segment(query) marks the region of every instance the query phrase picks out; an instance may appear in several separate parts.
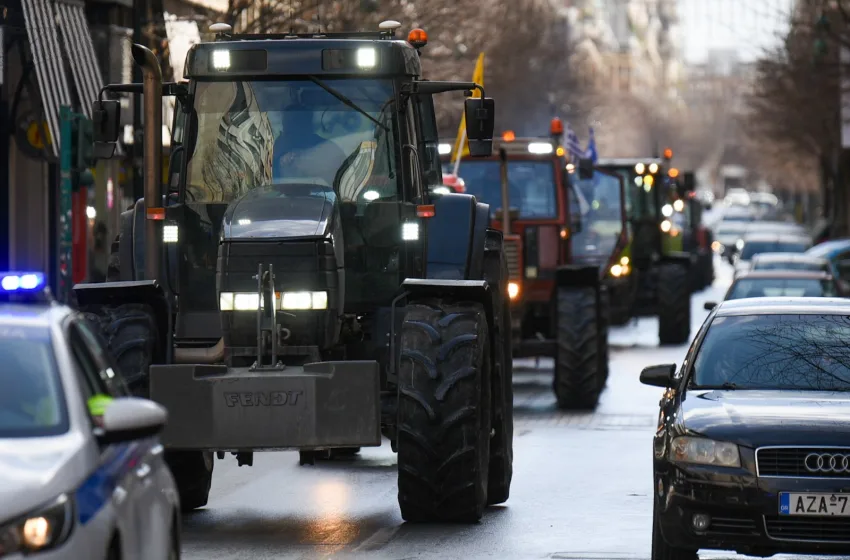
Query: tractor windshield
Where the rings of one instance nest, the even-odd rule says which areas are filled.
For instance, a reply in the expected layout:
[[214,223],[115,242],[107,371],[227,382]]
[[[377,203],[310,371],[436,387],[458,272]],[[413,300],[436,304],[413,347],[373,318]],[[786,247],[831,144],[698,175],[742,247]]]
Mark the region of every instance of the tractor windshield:
[[[510,206],[519,210],[519,220],[538,219],[554,219],[558,217],[556,177],[557,170],[551,160],[512,160],[507,163]],[[491,215],[495,216],[496,211],[502,208],[501,195],[501,179],[500,162],[493,160],[463,160],[459,168],[458,175],[465,181],[466,194],[471,194],[479,201],[490,205]]]
[[592,263],[604,266],[614,252],[623,231],[623,206],[621,196],[621,178],[615,175],[595,172],[592,179],[579,179],[576,173],[570,174],[575,183],[577,193],[581,198],[578,205],[582,210],[581,220],[582,226],[580,232],[574,232],[572,236],[572,246],[573,256],[577,262]]
[[[228,203],[241,198],[254,189],[272,190],[279,196],[287,196],[288,192],[299,198],[313,194],[323,199],[333,196],[352,202],[364,197],[370,200],[395,197],[398,193],[392,114],[393,89],[391,81],[363,79],[337,79],[319,83],[308,80],[233,82],[197,82],[195,92],[195,108],[196,121],[193,153],[187,167],[187,203]],[[358,109],[346,104],[340,97],[350,100]]]

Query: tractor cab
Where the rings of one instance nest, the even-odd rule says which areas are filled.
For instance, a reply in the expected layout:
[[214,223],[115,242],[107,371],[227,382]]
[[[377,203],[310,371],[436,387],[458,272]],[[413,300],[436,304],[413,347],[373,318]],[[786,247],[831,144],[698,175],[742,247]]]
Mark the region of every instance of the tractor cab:
[[[492,227],[505,231],[505,216],[502,184],[503,172],[507,179],[508,229],[505,239],[515,305],[520,300],[527,304],[547,305],[551,298],[556,268],[568,260],[568,238],[571,229],[570,208],[576,199],[567,170],[569,162],[564,149],[560,144],[561,125],[560,132],[549,137],[518,137],[511,131],[507,131],[499,138],[494,138],[492,156],[488,158],[462,157],[456,176],[463,180],[467,193],[490,205]],[[448,155],[443,155],[443,173],[451,171],[452,165]]]

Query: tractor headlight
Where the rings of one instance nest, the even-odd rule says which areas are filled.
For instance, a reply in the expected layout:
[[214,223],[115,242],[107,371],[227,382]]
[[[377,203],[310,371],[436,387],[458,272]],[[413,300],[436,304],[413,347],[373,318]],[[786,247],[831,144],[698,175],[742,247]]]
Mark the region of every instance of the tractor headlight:
[[[327,291],[318,292],[284,292],[275,294],[275,308],[285,310],[322,310],[327,309],[328,301]],[[258,293],[239,293],[221,292],[220,297],[220,311],[256,311],[261,307],[262,303]]]
[[626,260],[626,264],[622,264],[622,259],[621,263],[612,265],[609,270],[611,276],[617,278],[621,277],[626,276],[630,273],[630,266],[627,264],[629,260]]
[[66,494],[62,494],[50,503],[27,515],[12,521],[0,527],[0,555],[13,555],[18,552],[25,555],[58,547],[64,543],[72,531],[74,524],[74,505],[71,497]]
[[519,294],[520,289],[518,283],[514,282],[508,282],[508,295],[511,300],[515,299]]

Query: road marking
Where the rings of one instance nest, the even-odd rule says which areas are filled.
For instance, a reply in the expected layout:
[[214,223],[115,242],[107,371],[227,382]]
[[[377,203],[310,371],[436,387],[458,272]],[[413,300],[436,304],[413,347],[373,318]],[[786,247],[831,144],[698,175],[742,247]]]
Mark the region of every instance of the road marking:
[[379,529],[357,547],[353,549],[353,552],[359,552],[363,551],[376,550],[384,546],[389,543],[400,529],[401,529],[402,525],[398,525],[398,526]]

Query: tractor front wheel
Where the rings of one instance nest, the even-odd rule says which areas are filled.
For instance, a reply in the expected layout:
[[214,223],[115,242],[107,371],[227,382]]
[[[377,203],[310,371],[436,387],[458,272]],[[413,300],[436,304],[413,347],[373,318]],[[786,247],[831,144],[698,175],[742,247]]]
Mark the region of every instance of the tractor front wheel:
[[606,351],[601,341],[601,335],[607,336],[607,332],[601,332],[596,289],[592,287],[559,287],[557,291],[557,348],[556,353],[554,386],[558,407],[564,409],[592,410],[596,408],[601,392],[604,387],[604,371],[601,357]]
[[487,501],[491,420],[490,399],[490,367],[489,328],[486,311],[482,304],[457,302],[446,299],[432,299],[410,302],[401,332],[401,362],[398,380],[398,499],[403,519],[412,522],[437,521],[477,522],[482,517]]
[[688,267],[677,264],[665,264],[660,267],[657,286],[658,298],[659,328],[659,340],[661,345],[679,345],[687,343],[690,338],[691,306],[691,295],[688,286]]

